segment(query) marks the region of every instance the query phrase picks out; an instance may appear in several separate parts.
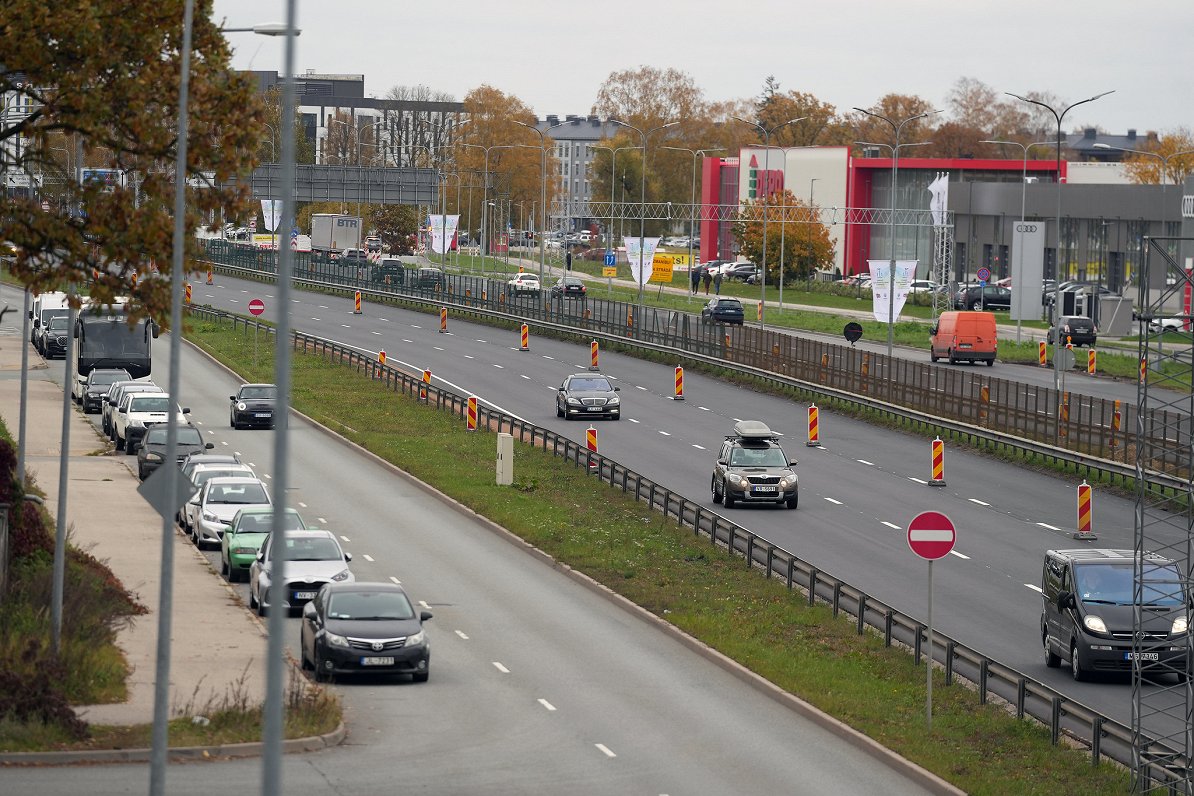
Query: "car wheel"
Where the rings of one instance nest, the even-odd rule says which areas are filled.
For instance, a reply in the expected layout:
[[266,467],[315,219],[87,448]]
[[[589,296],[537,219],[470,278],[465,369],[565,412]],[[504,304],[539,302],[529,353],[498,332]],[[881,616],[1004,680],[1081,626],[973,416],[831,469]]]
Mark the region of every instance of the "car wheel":
[[723,503],[726,509],[732,508],[735,504],[735,499],[726,489],[723,493]]
[[126,440],[125,445],[125,455],[135,455],[137,451],[137,446]]
[[938,362],[940,358],[935,354],[934,354],[931,349],[930,355],[930,359],[932,363],[934,363]]
[[306,647],[305,642],[301,638],[300,643],[300,668],[305,671],[313,668],[306,654]]
[[239,426],[235,418],[235,414],[230,414],[230,427],[235,430],[239,430]]
[[995,361],[994,358],[986,360],[987,367],[992,367],[995,363]]
[[976,301],[972,303],[970,309],[973,311],[980,311],[982,307],[981,302]]
[[953,365],[957,363],[957,360],[953,353],[952,349],[947,352],[947,356],[949,364]]
[[723,499],[720,486],[714,477],[711,482],[712,500],[713,504],[721,504]]
[[559,419],[565,417],[565,413],[564,411],[557,402],[556,407],[556,415]]
[[147,475],[146,471],[142,468],[138,468],[138,472],[139,480],[143,481],[146,479]]
[[1081,665],[1077,648],[1076,643],[1072,643],[1070,651],[1071,659],[1071,672],[1072,676],[1075,681],[1083,681],[1087,679],[1087,674]]
[[317,650],[312,664],[313,672],[313,677],[316,682],[324,682],[327,678],[324,669],[323,662]]
[[429,672],[419,672],[412,675],[413,682],[418,683],[423,683],[428,681],[429,677]]
[[268,613],[268,610],[264,604],[259,600],[257,601],[256,610],[258,617],[266,617]]
[[799,498],[798,492],[797,494],[790,498],[786,500],[786,505],[787,509],[792,510],[798,508]]
[[1045,665],[1049,668],[1059,668],[1061,663],[1061,657],[1055,653],[1049,648],[1047,639],[1043,633],[1042,633],[1045,655]]
[[116,450],[123,450],[125,446],[125,440],[117,434],[115,437],[115,446]]
[[249,599],[249,605],[250,609],[256,610],[259,605],[254,592],[250,586]]

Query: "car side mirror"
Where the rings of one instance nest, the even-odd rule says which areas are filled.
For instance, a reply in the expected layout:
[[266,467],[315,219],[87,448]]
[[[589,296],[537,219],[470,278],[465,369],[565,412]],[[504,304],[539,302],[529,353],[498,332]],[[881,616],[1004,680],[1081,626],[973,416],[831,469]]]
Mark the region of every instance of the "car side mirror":
[[236,396],[234,395],[228,397],[230,401],[234,401],[236,400]]
[[158,339],[160,334],[160,327],[155,323],[151,321],[150,326],[151,332],[153,339]]
[[934,336],[939,333],[939,328],[937,325],[933,325],[929,331],[930,335]]
[[616,386],[613,387],[614,391],[616,392],[620,391],[620,387]]
[[317,611],[313,602],[309,602],[304,605],[302,613],[304,619],[315,620],[317,616]]
[[420,621],[425,622],[433,618],[433,614],[429,611],[420,611]]
[[788,462],[789,467],[794,467],[798,465],[798,461],[793,459]]
[[561,393],[565,392],[565,388],[562,386],[557,389],[557,390],[560,394]]
[[206,442],[208,443],[205,443],[205,449],[210,450],[215,448],[214,443],[210,442]]
[[259,562],[264,562],[265,558],[265,554],[264,551],[259,551],[257,555],[256,560]]
[[1057,595],[1056,603],[1059,611],[1076,606],[1074,596],[1071,592],[1063,591]]
[[192,410],[188,407],[184,407],[182,410],[182,414],[189,414]]
[[718,459],[717,462],[718,465],[727,466],[728,464],[728,460],[724,459]]
[[117,413],[125,414],[127,410],[125,408],[121,407],[117,409]]
[[348,552],[344,552],[344,557],[346,562],[351,562],[352,560],[352,554]]

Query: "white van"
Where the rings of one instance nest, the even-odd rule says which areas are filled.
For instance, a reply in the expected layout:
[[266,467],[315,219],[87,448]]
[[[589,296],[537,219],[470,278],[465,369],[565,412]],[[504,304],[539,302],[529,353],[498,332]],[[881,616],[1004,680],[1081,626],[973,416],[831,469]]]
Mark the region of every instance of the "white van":
[[68,313],[67,294],[59,292],[50,292],[35,296],[29,316],[32,321],[29,342],[34,344],[40,349],[38,342],[40,332],[48,323],[49,319],[55,315],[63,315]]

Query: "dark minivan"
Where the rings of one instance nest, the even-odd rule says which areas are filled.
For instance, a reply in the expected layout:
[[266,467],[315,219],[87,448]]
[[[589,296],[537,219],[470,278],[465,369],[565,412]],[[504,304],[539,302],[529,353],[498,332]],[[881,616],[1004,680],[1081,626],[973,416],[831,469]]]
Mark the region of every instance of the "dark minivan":
[[1131,672],[1136,661],[1151,674],[1173,673],[1182,682],[1188,677],[1187,642],[1189,599],[1175,563],[1151,552],[1141,559],[1140,606],[1143,635],[1136,645],[1132,644],[1136,559],[1134,551],[1085,548],[1046,551],[1041,582],[1043,601],[1041,628],[1046,666],[1055,668],[1068,659],[1074,680],[1083,680],[1098,672]]

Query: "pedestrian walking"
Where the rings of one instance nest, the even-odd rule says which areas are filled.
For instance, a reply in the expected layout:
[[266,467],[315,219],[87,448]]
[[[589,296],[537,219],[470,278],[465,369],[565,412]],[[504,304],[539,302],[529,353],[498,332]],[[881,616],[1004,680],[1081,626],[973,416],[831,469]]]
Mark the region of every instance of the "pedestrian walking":
[[703,276],[703,282],[705,291],[705,295],[709,295],[709,288],[713,280],[711,275],[707,269]]
[[702,269],[698,266],[693,266],[691,274],[691,292],[694,296],[698,293],[701,277]]
[[720,289],[722,282],[723,277],[720,269],[713,279],[713,281],[715,288],[715,294],[720,296]]

